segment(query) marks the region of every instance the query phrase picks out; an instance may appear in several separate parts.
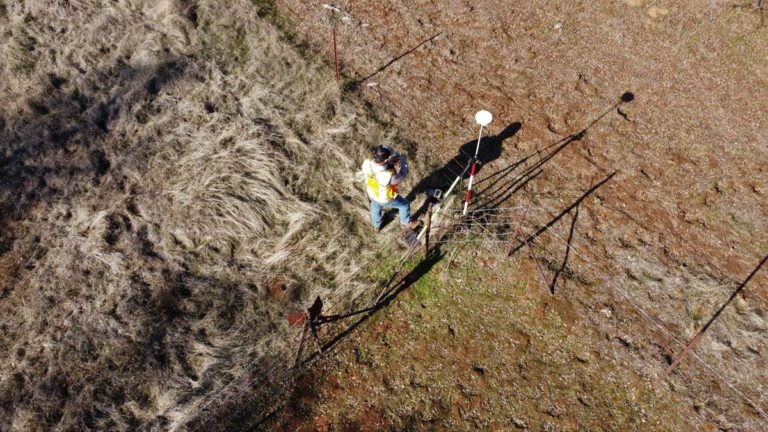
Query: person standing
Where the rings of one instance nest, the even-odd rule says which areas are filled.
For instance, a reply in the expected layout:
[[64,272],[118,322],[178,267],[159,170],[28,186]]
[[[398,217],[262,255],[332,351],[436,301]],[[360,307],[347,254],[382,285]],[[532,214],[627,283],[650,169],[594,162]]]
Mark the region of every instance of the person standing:
[[372,158],[364,161],[361,168],[366,178],[367,191],[370,201],[370,208],[372,224],[378,232],[382,226],[384,209],[395,209],[399,210],[400,223],[403,228],[414,229],[420,225],[420,220],[411,220],[410,209],[410,202],[398,194],[398,186],[407,178],[409,171],[407,156],[394,151],[390,146],[381,145],[374,148],[372,152]]

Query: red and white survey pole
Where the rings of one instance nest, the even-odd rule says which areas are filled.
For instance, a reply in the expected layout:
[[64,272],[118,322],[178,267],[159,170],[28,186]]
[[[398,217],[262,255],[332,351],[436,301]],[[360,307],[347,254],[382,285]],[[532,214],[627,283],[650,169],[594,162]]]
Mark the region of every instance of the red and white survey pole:
[[466,216],[471,195],[474,175],[475,175],[478,159],[479,149],[483,131],[483,128],[488,126],[491,122],[493,117],[491,113],[482,109],[475,114],[475,120],[480,126],[476,149],[472,165],[463,211],[463,215]]

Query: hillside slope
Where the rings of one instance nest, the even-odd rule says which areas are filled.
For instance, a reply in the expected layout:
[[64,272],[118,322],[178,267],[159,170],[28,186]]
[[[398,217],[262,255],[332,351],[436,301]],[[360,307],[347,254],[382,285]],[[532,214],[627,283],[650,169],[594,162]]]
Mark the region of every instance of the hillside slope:
[[0,329],[0,429],[12,431],[53,430],[172,430],[222,408],[256,377],[292,364],[297,330],[289,328],[284,316],[321,294],[329,307],[342,309],[370,300],[367,279],[359,267],[393,245],[386,238],[377,240],[368,225],[365,197],[353,176],[368,148],[383,141],[401,142],[361,106],[342,99],[334,83],[325,78],[327,66],[308,59],[259,16],[260,9],[247,1],[163,1],[0,2],[3,105],[0,109]]

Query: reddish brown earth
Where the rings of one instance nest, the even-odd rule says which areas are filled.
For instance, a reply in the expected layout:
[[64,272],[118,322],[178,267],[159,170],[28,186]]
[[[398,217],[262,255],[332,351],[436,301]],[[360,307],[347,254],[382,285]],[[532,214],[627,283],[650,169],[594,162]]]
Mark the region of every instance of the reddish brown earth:
[[[581,203],[570,257],[554,297],[548,295],[535,265],[522,249],[508,262],[497,258],[498,250],[486,246],[434,267],[442,276],[419,282],[312,371],[270,426],[283,430],[468,429],[599,430],[763,430],[768,427],[766,389],[768,269],[762,269],[710,329],[696,352],[712,370],[689,358],[657,392],[650,387],[672,358],[768,253],[768,50],[768,35],[758,8],[746,4],[628,0],[621,2],[504,2],[484,1],[418,2],[343,1],[334,15],[316,2],[277,0],[277,11],[289,31],[332,60],[331,25],[335,20],[345,88],[389,116],[393,126],[438,164],[451,158],[476,132],[472,116],[481,107],[494,112],[491,136],[520,121],[522,130],[502,142],[502,156],[484,166],[480,178],[497,172],[505,179],[521,173],[500,171],[530,154],[529,167],[561,140],[585,131],[541,166],[542,172],[514,194],[504,189],[504,181],[481,192],[505,198],[504,206],[529,205],[528,233],[554,218],[597,182],[618,173]],[[572,209],[534,242],[547,279],[561,267],[573,216]],[[627,90],[636,96],[632,102],[615,105]]]

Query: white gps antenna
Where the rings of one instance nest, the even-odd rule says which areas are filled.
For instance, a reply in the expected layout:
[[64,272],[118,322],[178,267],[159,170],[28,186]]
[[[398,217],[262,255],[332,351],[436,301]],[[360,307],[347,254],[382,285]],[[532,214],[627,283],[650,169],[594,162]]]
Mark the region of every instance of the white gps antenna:
[[493,117],[491,113],[490,112],[485,110],[480,110],[482,111],[478,111],[475,115],[475,119],[478,124],[483,127],[488,126],[492,121]]

